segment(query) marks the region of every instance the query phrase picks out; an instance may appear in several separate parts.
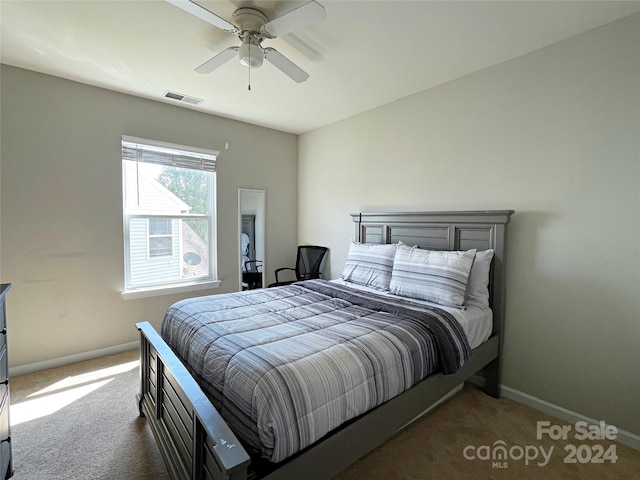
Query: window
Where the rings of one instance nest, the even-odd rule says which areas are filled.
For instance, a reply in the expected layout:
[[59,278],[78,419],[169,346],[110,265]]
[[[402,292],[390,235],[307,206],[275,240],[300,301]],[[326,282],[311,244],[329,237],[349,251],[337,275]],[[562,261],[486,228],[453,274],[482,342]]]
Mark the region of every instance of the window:
[[148,236],[149,258],[158,257],[173,256],[173,236],[172,219],[168,218],[150,218],[148,221]]
[[125,271],[125,298],[130,298],[217,286],[215,267],[215,166],[218,152],[122,136],[122,152]]

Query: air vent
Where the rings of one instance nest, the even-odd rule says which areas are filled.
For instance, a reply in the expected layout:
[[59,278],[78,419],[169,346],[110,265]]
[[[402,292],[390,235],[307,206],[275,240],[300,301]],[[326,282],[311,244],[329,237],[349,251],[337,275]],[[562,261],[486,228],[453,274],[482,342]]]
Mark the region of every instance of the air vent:
[[182,102],[188,103],[194,105],[198,105],[204,101],[201,99],[189,96],[174,92],[167,91],[164,93],[164,97]]

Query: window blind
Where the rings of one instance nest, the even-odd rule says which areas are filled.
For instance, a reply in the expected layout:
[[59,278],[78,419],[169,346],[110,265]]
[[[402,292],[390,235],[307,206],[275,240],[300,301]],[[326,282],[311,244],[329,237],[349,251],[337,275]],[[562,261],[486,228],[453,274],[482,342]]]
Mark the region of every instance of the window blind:
[[211,150],[200,149],[173,144],[169,144],[160,142],[132,137],[122,136],[122,159],[132,161],[150,163],[159,165],[215,172],[217,156],[219,152]]

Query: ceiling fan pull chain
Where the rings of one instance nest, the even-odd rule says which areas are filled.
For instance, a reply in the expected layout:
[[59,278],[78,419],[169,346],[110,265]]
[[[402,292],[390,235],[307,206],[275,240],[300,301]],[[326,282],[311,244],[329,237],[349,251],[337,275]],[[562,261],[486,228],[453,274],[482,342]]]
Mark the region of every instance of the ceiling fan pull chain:
[[[251,65],[250,61],[247,67],[248,67],[248,89],[250,92],[251,88]],[[251,58],[251,44],[249,44],[249,58]]]

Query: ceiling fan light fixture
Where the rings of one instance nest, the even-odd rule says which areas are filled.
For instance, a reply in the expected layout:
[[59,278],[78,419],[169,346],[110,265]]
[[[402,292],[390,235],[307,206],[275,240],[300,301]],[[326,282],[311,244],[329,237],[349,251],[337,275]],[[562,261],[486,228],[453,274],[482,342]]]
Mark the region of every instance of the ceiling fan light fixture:
[[241,64],[247,67],[256,68],[260,67],[263,63],[264,59],[264,52],[260,46],[248,42],[244,43],[239,47],[238,53]]

